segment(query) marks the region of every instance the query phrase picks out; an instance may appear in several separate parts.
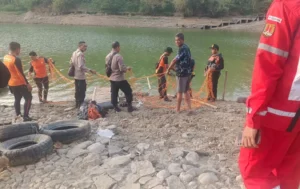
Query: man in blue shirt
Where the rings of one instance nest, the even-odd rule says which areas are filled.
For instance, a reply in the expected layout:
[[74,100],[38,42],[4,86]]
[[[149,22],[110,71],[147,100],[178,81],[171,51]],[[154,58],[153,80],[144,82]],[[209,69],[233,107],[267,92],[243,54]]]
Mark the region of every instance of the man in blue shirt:
[[182,96],[184,93],[185,98],[188,108],[189,111],[191,111],[191,100],[189,92],[189,86],[192,72],[191,57],[191,53],[189,48],[184,42],[184,36],[182,33],[178,33],[175,37],[175,42],[176,44],[179,48],[177,56],[174,58],[166,73],[170,73],[170,70],[174,68],[174,67],[176,63],[176,69],[177,93],[177,112],[180,112],[181,104],[182,100]]

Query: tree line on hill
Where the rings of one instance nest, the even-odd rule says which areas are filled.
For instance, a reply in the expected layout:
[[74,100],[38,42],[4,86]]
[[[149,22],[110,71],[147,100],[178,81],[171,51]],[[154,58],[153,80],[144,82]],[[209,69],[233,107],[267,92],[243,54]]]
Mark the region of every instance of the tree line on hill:
[[243,15],[252,15],[265,13],[269,6],[272,0],[0,0],[0,10],[5,11],[39,11],[54,12],[58,14],[76,13],[83,12],[92,14],[95,13],[120,14],[142,15],[165,16],[181,15],[186,17],[195,16],[217,17]]

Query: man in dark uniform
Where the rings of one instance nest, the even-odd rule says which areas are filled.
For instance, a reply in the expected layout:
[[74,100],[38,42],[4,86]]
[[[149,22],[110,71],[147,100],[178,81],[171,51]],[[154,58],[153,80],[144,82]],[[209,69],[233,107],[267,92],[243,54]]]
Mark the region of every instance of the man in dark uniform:
[[224,61],[223,57],[221,53],[219,53],[219,46],[216,44],[214,44],[210,47],[212,54],[208,60],[208,62],[207,66],[205,70],[205,74],[208,78],[207,85],[208,91],[208,95],[207,100],[214,102],[217,98],[217,95],[218,81],[221,74],[221,70],[224,69]]

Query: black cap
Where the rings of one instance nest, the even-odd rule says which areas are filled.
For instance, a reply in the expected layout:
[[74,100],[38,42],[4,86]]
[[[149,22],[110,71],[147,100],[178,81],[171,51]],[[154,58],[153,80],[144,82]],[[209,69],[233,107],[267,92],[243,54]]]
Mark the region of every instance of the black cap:
[[167,47],[165,50],[165,52],[169,53],[173,53],[173,49],[171,47]]
[[217,44],[213,44],[209,49],[214,49],[219,50],[219,46]]

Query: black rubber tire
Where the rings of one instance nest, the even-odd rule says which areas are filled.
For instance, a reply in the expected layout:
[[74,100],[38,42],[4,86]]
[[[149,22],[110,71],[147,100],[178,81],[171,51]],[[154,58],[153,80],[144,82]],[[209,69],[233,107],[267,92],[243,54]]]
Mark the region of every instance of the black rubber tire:
[[13,125],[1,126],[0,129],[0,142],[2,142],[13,138],[20,137],[32,134],[37,134],[39,130],[39,126],[38,123],[32,122],[25,122],[27,123],[11,124]]
[[[0,143],[0,151],[2,151],[3,155],[7,157],[9,160],[9,164],[10,166],[14,166],[25,165],[34,163],[38,161],[42,158],[51,153],[53,148],[53,143],[50,136],[38,134],[32,134],[34,135],[29,135],[11,139]],[[17,145],[23,145],[28,145],[30,146],[14,149]],[[31,145],[28,144],[31,143]]]
[[51,137],[54,143],[55,142],[60,142],[66,144],[70,143],[88,136],[91,132],[91,126],[88,121],[80,120],[72,120],[68,121],[63,121],[57,122],[42,126],[40,130],[40,134],[45,134]]

